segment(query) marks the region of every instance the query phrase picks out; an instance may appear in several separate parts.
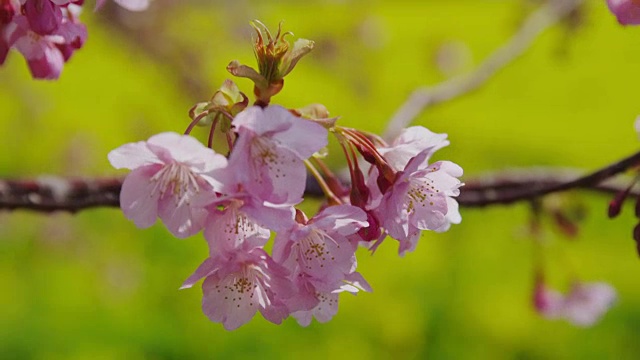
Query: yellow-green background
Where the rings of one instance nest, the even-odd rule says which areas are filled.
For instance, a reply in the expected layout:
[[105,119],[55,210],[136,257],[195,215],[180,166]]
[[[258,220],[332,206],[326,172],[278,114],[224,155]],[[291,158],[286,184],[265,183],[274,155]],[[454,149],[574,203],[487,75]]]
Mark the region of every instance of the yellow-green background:
[[[542,320],[531,310],[532,240],[527,233],[527,205],[462,210],[463,222],[444,234],[425,233],[416,251],[400,259],[395,243],[388,240],[374,256],[359,251],[359,269],[374,287],[374,292],[342,297],[338,314],[331,322],[302,328],[290,319],[278,327],[258,317],[236,331],[228,332],[201,314],[199,288],[177,291],[182,282],[207,254],[200,235],[183,241],[172,238],[160,224],[145,230],[136,229],[117,209],[96,209],[79,213],[42,215],[21,211],[0,213],[0,359],[115,359],[268,358],[311,359],[374,358],[565,359],[640,358],[640,266],[631,237],[634,220],[631,206],[616,220],[606,219],[607,196],[577,196],[589,210],[577,240],[567,240],[550,226],[543,228],[550,284],[566,289],[569,267],[584,280],[606,280],[618,289],[619,301],[594,328],[580,329],[563,322]],[[139,46],[136,30],[156,12],[127,15],[134,28],[124,34],[104,25],[104,19],[88,10],[82,15],[89,28],[89,42],[67,63],[59,82],[32,81],[21,57],[14,52],[0,72],[0,177],[35,177],[43,174],[100,176],[124,174],[111,169],[105,154],[125,142],[142,140],[160,131],[183,131],[188,122],[187,111],[194,102],[204,100],[229,76],[224,69],[230,59],[252,64],[248,20],[258,18],[273,29],[280,20],[298,36],[315,40],[318,48],[295,69],[275,102],[295,108],[315,101],[326,105],[342,124],[378,132],[414,87],[445,80],[433,61],[443,44],[464,44],[469,57],[457,71],[470,70],[511,35],[528,8],[519,1],[470,0],[466,1],[297,1],[191,2],[165,15],[159,47],[171,61],[159,61]],[[415,120],[434,131],[448,133],[452,145],[437,156],[460,163],[469,178],[489,170],[539,165],[559,165],[591,170],[638,150],[638,140],[631,123],[640,112],[637,87],[640,82],[640,28],[619,27],[602,2],[593,0],[583,9],[581,26],[571,33],[558,26],[540,37],[525,56],[502,71],[479,92],[432,109]],[[175,62],[190,76],[208,87],[199,99],[178,80]],[[249,94],[250,83],[242,78],[236,82]],[[334,152],[333,165],[340,164],[340,153]],[[190,52],[178,53],[178,44]]]

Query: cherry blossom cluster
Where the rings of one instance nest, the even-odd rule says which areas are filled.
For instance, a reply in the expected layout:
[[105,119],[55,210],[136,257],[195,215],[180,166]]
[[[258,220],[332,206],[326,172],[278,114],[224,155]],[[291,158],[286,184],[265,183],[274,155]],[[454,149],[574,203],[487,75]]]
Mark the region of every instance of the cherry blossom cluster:
[[[10,49],[14,49],[21,53],[26,60],[32,76],[39,79],[56,79],[60,76],[64,63],[68,61],[75,51],[81,48],[87,39],[87,28],[78,20],[85,0],[0,0],[0,66],[4,64]],[[113,0],[129,10],[144,10],[148,5],[149,0]],[[96,7],[102,6],[105,0],[97,0]]]
[[[108,158],[114,167],[132,170],[123,182],[120,199],[124,215],[141,228],[150,227],[158,217],[175,237],[186,238],[202,231],[209,248],[209,255],[181,287],[188,288],[203,278],[203,313],[230,331],[246,323],[259,311],[265,319],[278,324],[290,315],[305,327],[314,317],[320,322],[327,322],[337,313],[339,293],[372,290],[357,269],[356,250],[360,245],[374,250],[388,237],[398,240],[400,254],[414,250],[423,230],[440,232],[461,221],[455,197],[459,194],[461,167],[449,161],[431,161],[432,154],[449,143],[445,134],[436,134],[421,126],[410,127],[391,143],[363,131],[338,125],[322,105],[315,105],[293,110],[270,104],[271,97],[282,89],[285,77],[302,57],[312,49],[313,42],[301,39],[291,46],[279,30],[275,38],[257,21],[255,49],[259,71],[233,61],[228,68],[232,74],[249,78],[254,82],[255,105],[250,106],[246,95],[228,79],[209,101],[197,104],[189,111],[192,120],[184,134],[165,132],[140,142],[126,144],[109,153]],[[344,184],[323,162],[330,133],[338,142],[345,155],[351,180]],[[313,175],[326,197],[316,214],[310,216],[298,208],[305,196],[307,174]],[[207,146],[190,135],[195,126],[209,127]],[[219,145],[214,139],[224,139]]]

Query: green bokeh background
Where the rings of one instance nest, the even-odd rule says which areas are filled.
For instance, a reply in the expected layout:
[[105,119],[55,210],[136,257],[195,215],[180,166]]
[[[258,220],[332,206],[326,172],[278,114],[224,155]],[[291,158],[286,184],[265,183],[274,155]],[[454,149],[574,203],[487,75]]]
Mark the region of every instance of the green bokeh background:
[[[543,231],[550,284],[564,290],[570,271],[585,280],[608,280],[619,291],[619,301],[597,326],[583,330],[561,321],[544,321],[531,310],[532,240],[526,229],[529,216],[527,204],[483,209],[462,209],[463,223],[443,234],[425,233],[416,251],[398,258],[396,244],[388,240],[374,256],[359,251],[359,268],[374,288],[374,293],[342,296],[339,313],[331,322],[302,328],[292,319],[277,327],[258,317],[232,333],[209,321],[200,310],[201,291],[177,289],[208,253],[200,235],[183,241],[173,239],[161,225],[140,231],[116,209],[96,209],[73,215],[62,213],[43,215],[22,211],[0,213],[0,359],[160,359],[263,358],[314,359],[371,358],[568,359],[640,359],[640,267],[630,233],[636,222],[629,207],[615,221],[605,218],[607,197],[582,193],[573,200],[582,202],[589,211],[577,238],[569,241],[548,225]],[[0,71],[0,132],[3,136],[0,169],[1,177],[34,177],[46,174],[81,176],[121,175],[107,163],[106,153],[125,142],[141,140],[161,131],[183,131],[188,123],[187,111],[195,102],[207,99],[228,75],[224,68],[233,58],[252,65],[249,19],[257,18],[273,28],[281,20],[298,36],[315,40],[318,48],[295,69],[275,102],[292,108],[319,101],[346,125],[380,132],[396,109],[416,86],[437,83],[456,73],[468,71],[509,38],[529,8],[519,1],[470,0],[466,1],[293,1],[195,2],[171,10],[161,27],[162,48],[189,73],[189,63],[202,64],[187,75],[209,86],[199,99],[178,78],[176,67],[143,51],[135,31],[158,12],[125,15],[133,25],[128,34],[104,25],[106,16],[85,11],[90,37],[85,47],[74,56],[57,82],[32,81],[20,56],[14,53]],[[523,57],[502,71],[478,92],[429,110],[415,121],[437,132],[448,132],[452,145],[436,156],[460,163],[469,179],[486,171],[517,167],[558,165],[591,170],[636,151],[639,143],[631,125],[640,111],[636,86],[640,79],[640,28],[621,28],[608,12],[604,1],[592,0],[583,8],[580,27],[571,32],[561,25],[544,33]],[[434,60],[445,55],[449,48],[451,72],[443,72]],[[236,81],[247,94],[252,90],[249,82],[243,79]],[[340,153],[334,150],[333,166],[341,165]],[[176,44],[191,50],[181,53]]]

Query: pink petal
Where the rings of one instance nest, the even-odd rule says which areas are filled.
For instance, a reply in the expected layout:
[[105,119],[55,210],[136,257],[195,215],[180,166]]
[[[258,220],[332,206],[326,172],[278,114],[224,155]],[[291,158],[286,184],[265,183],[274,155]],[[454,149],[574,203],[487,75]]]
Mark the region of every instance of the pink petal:
[[140,228],[146,228],[152,226],[156,220],[158,208],[158,193],[154,191],[155,184],[149,180],[158,169],[157,166],[152,165],[135,169],[126,177],[123,183],[120,195],[120,205],[125,216],[132,221]]
[[448,230],[452,224],[460,224],[462,219],[461,215],[459,211],[459,205],[457,201],[450,197],[446,197],[447,205],[447,212],[445,216],[445,224],[444,224],[437,228],[432,229],[437,232],[444,232]]
[[195,271],[193,274],[186,279],[180,288],[181,289],[191,288],[193,285],[201,279],[210,275],[214,271],[218,270],[218,264],[211,258],[207,258]]
[[242,112],[234,119],[233,124],[240,128],[245,128],[258,136],[270,137],[281,146],[286,148],[296,154],[299,159],[305,159],[307,158],[327,145],[327,130],[320,125],[311,121],[294,116],[287,110],[280,106],[272,105],[263,109],[259,107],[251,107]]
[[609,309],[613,304],[617,297],[615,289],[608,284],[600,282],[601,283],[582,283],[574,285],[566,298],[563,311],[565,318],[575,325],[582,326],[590,326],[596,323]]
[[273,204],[265,201],[261,202],[252,199],[251,201],[246,201],[243,211],[256,221],[259,224],[267,228],[275,231],[279,231],[283,229],[290,228],[294,222],[295,211],[293,206],[284,204],[285,205]]
[[231,154],[229,161],[229,170],[235,173],[239,182],[243,184],[246,191],[264,201],[276,204],[284,204],[291,205],[301,202],[306,184],[306,170],[302,161],[292,152],[283,148],[278,148],[267,139],[259,138],[250,139],[241,135]]
[[62,13],[59,7],[47,0],[30,0],[23,5],[24,13],[29,23],[31,30],[41,35],[48,35],[54,33],[58,28],[62,21]]
[[[219,167],[220,163],[226,162],[221,155],[217,154],[212,150],[206,147],[199,141],[193,137],[188,135],[182,135],[172,132],[165,132],[153,136],[149,138],[148,143],[153,151],[159,156],[163,155],[168,156],[173,160],[183,163],[198,165],[198,169],[203,172],[209,171],[215,168]],[[208,165],[207,160],[213,160],[214,164]],[[160,149],[164,149],[169,153],[160,152],[159,154]]]
[[360,230],[360,228],[368,226],[367,215],[362,209],[349,205],[329,206],[313,217],[313,224],[318,227],[332,232],[336,232],[344,236],[353,234]]
[[142,142],[130,143],[121,146],[113,150],[108,154],[108,158],[112,166],[118,169],[124,168],[133,170],[141,166],[144,166],[152,164],[162,164],[162,161],[146,146],[146,142],[140,141]]
[[268,240],[270,236],[270,231],[261,227],[245,214],[238,209],[233,203],[222,211],[211,212],[206,222],[206,226],[204,232],[204,236],[208,243],[212,255],[222,251],[232,250],[241,247],[245,241],[250,243],[252,247],[263,246]]
[[373,290],[369,284],[360,273],[356,272],[352,272],[346,276],[344,282],[346,283],[340,287],[340,291],[346,291],[354,294],[360,291],[372,292]]
[[416,247],[422,233],[416,228],[412,228],[409,233],[409,234],[405,236],[400,238],[396,238],[399,242],[399,256],[403,257],[407,252],[413,252]]
[[96,2],[94,10],[95,11],[99,10],[106,2],[106,0],[96,0]]
[[258,298],[262,297],[260,293],[262,287],[258,286],[253,290],[239,292],[236,285],[237,276],[234,274],[230,274],[223,278],[219,278],[217,275],[207,277],[203,283],[203,298],[202,303],[203,311],[210,320],[223,323],[226,330],[233,330],[248,322],[254,316],[258,309]]
[[387,159],[392,167],[398,171],[404,169],[409,160],[421,152],[427,150],[427,155],[425,160],[428,160],[434,152],[448,145],[447,134],[436,134],[421,126],[414,126],[403,130],[401,134],[394,141],[392,146],[378,149],[381,154]]
[[87,38],[87,29],[84,24],[71,21],[66,21],[60,25],[56,33],[64,38],[66,44],[70,44],[74,49],[79,49],[85,42]]
[[194,235],[202,229],[208,213],[204,208],[191,206],[193,205],[186,201],[176,204],[176,199],[171,196],[167,196],[159,200],[158,212],[159,216],[169,231],[175,236],[179,238],[185,238]]
[[47,79],[51,80],[59,78],[64,64],[64,58],[61,52],[56,47],[45,47],[43,50],[43,57],[27,59],[28,66],[33,77],[37,79]]
[[[271,134],[283,131],[287,129],[291,126],[294,116],[285,109],[279,106],[271,106],[264,109],[258,106],[252,106],[239,113],[233,120],[233,124],[238,129],[244,128],[255,134],[255,136],[270,136]],[[268,113],[270,117],[266,118],[267,109],[270,109]]]
[[[114,0],[115,2],[124,8],[131,11],[141,11],[146,10],[149,6],[150,3],[149,0]],[[101,0],[102,3],[105,0]]]
[[339,293],[318,293],[316,295],[319,301],[318,305],[311,310],[295,312],[291,314],[301,326],[308,326],[311,322],[311,316],[315,317],[318,322],[325,323],[331,320],[338,310]]

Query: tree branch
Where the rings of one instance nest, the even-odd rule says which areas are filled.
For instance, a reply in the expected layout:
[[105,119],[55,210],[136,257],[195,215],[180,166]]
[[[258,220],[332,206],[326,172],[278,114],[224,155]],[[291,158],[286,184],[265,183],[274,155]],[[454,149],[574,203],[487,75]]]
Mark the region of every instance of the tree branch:
[[478,89],[500,70],[515,60],[530,47],[536,38],[545,30],[553,25],[578,8],[585,0],[549,0],[546,4],[529,16],[523,23],[519,30],[511,37],[509,41],[499,48],[486,59],[471,73],[459,76],[431,87],[425,86],[416,89],[396,112],[388,124],[383,136],[387,140],[393,139],[421,113],[430,107],[456,98]]
[[119,207],[119,196],[122,183],[122,178],[97,178],[93,179],[69,178],[47,176],[36,179],[17,180],[0,180],[0,209],[9,210],[24,209],[42,212],[65,211],[74,213],[81,210],[98,207]]
[[[640,166],[640,151],[630,156],[584,176],[577,176],[575,171],[553,168],[544,168],[504,171],[480,178],[467,180],[457,200],[464,207],[482,207],[501,204],[506,205],[522,201],[528,201],[551,194],[576,189],[584,189],[604,193],[617,193],[626,189],[628,182],[611,182],[612,178],[632,168]],[[120,190],[122,182],[122,178],[82,178],[43,177],[35,180],[8,180],[0,181],[0,209],[9,210],[22,209],[43,212],[62,211],[75,212],[85,209],[99,207],[118,207]],[[308,177],[307,195],[321,197],[323,192],[312,182],[313,177]],[[632,190],[629,198],[640,198],[640,190]]]

